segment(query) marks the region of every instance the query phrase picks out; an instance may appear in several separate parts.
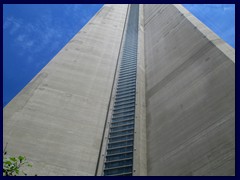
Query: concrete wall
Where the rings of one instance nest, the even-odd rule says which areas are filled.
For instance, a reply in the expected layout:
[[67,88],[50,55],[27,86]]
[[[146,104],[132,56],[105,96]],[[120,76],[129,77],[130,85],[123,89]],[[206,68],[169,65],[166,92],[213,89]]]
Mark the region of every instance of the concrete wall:
[[148,175],[168,175],[172,176],[189,175],[235,175],[235,66],[234,61],[235,51],[180,5],[144,5],[144,20],[146,79],[147,125],[147,145]]
[[146,176],[147,174],[147,157],[146,130],[146,112],[145,91],[145,71],[144,50],[144,22],[143,5],[139,5],[139,19],[138,40],[138,52],[137,57],[138,55],[137,66],[136,91],[136,94],[135,123],[134,148],[134,159],[133,170],[134,168],[133,175],[136,176]]
[[[139,20],[138,25],[139,23],[138,38],[138,51],[137,68],[136,91],[135,124],[134,147],[133,172],[133,176],[146,176],[147,174],[146,146],[146,119],[145,88],[145,75],[144,52],[144,31],[143,24],[144,26],[143,17],[143,5],[139,5]],[[108,137],[112,115],[112,111],[114,104],[114,100],[116,93],[117,84],[117,80],[119,75],[121,62],[119,62],[117,70],[116,72],[116,76],[111,99],[110,110],[108,116],[105,132],[104,139],[101,151],[101,153],[97,175],[100,176],[102,175],[106,149],[107,147]],[[126,32],[123,36],[122,45],[126,39]],[[119,57],[119,61],[121,60],[122,54],[120,51]],[[126,25],[129,17],[127,15],[126,20]],[[124,32],[127,27],[125,26]],[[129,12],[130,5],[128,10]]]
[[[235,175],[235,51],[180,5],[140,5],[138,60],[138,66],[136,110],[136,131],[134,147],[136,148],[134,164],[134,175],[145,175],[147,170],[148,175]],[[127,10],[127,5],[105,5],[97,14],[50,62],[9,104],[4,109],[4,144],[8,142],[7,152],[11,155],[24,155],[34,166],[26,173],[42,175],[94,175],[97,163],[109,102],[111,108],[111,92]],[[146,144],[147,146],[147,165],[146,162]],[[101,170],[100,166],[98,173],[100,176]],[[146,96],[146,109],[145,109],[145,96]],[[145,123],[145,110],[147,115]]]
[[106,120],[106,125],[104,131],[104,136],[102,140],[101,153],[99,157],[99,161],[96,175],[99,176],[103,176],[104,165],[106,153],[108,142],[108,137],[110,129],[112,116],[113,112],[114,105],[117,87],[119,72],[120,74],[120,68],[122,56],[121,50],[122,52],[122,47],[126,38],[127,23],[128,21],[129,16],[128,15],[130,10],[130,6],[128,3],[127,7],[125,21],[123,29],[123,33],[121,38],[120,47],[118,50],[119,52],[118,58],[115,75],[113,84],[111,96],[109,100],[110,100],[109,109]]
[[50,62],[11,102],[4,109],[4,144],[8,142],[7,150],[9,155],[24,155],[34,166],[26,173],[42,175],[94,175],[98,158],[102,136],[110,95],[123,29],[127,9],[127,5],[105,5],[97,14]]

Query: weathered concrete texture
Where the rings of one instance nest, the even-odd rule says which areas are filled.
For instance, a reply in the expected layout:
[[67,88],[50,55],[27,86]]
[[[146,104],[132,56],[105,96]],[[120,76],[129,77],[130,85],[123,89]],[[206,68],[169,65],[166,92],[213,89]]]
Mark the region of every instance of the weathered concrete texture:
[[[145,79],[144,48],[144,32],[143,25],[144,27],[143,14],[143,5],[139,5],[139,20],[138,25],[139,23],[138,38],[138,52],[137,67],[136,92],[135,122],[134,147],[133,172],[133,176],[146,176],[147,174],[146,143],[146,119],[145,88]],[[116,95],[116,90],[118,81],[117,81],[119,74],[120,70],[121,60],[123,54],[120,51],[119,58],[119,62],[116,74],[115,82],[113,90],[108,118],[106,127],[104,139],[101,152],[101,156],[99,164],[98,171],[97,175],[101,176],[103,173],[104,158],[106,151],[110,126],[112,115],[112,111],[114,104],[114,99]],[[126,26],[123,38],[122,45],[126,39]],[[126,16],[126,22],[127,23],[129,16]]]
[[114,79],[112,90],[112,93],[110,98],[109,109],[107,117],[106,125],[104,131],[104,135],[101,149],[101,153],[99,159],[98,168],[97,166],[97,171],[96,175],[98,176],[102,176],[104,175],[103,170],[104,172],[104,165],[106,154],[107,147],[108,141],[108,137],[110,129],[112,116],[113,114],[114,104],[116,95],[116,91],[118,82],[117,80],[119,75],[121,62],[122,56],[122,52],[121,54],[123,44],[124,44],[126,33],[126,27],[128,20],[128,15],[130,7],[128,4],[126,7],[126,13],[124,26],[123,31],[123,33],[121,37],[120,47],[116,50],[120,53],[119,54],[116,69],[115,68],[116,72]]
[[135,121],[135,125],[134,146],[134,162],[133,166],[134,170],[133,172],[133,176],[146,176],[147,174],[147,154],[146,133],[146,112],[145,91],[145,71],[144,50],[144,22],[143,5],[139,5],[139,20],[138,41],[138,52],[137,69],[136,90],[136,94]]
[[146,88],[147,114],[147,145],[148,175],[168,175],[172,176],[189,175],[235,175],[235,66],[234,61],[235,51],[189,13],[181,5],[144,5],[144,19],[145,25],[144,30],[145,40]]
[[4,144],[8,142],[7,152],[11,155],[25,155],[33,165],[29,174],[48,175],[94,175],[96,167],[107,110],[118,54],[127,9],[127,5],[105,5],[97,14],[50,62],[11,102],[4,109]]

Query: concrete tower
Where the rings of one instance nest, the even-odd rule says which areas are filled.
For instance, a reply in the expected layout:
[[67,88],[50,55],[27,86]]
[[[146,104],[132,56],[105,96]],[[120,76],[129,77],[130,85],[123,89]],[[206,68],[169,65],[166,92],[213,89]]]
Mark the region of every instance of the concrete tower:
[[4,145],[8,143],[7,149],[9,155],[24,155],[33,164],[33,168],[25,170],[31,175],[133,175],[190,176],[207,175],[235,175],[235,50],[223,41],[190,13],[182,5],[118,5],[105,5],[89,22],[33,79],[3,110],[4,118]]

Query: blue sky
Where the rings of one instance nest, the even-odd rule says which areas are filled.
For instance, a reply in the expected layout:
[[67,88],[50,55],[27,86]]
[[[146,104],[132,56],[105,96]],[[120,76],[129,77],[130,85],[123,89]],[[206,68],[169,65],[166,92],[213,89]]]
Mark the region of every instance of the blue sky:
[[[73,5],[75,4],[37,5],[36,4],[30,5],[22,4],[24,5],[4,5],[3,8],[3,106],[10,102],[13,97],[17,95],[26,85],[64,46],[92,17],[102,6],[102,4],[93,5],[81,4]],[[184,4],[185,7],[223,39],[233,47],[235,47],[235,5],[207,4],[200,4],[196,5]]]
[[220,37],[224,40],[230,45],[235,48],[235,5],[231,4],[185,4],[184,7],[186,8],[194,15],[206,25]]

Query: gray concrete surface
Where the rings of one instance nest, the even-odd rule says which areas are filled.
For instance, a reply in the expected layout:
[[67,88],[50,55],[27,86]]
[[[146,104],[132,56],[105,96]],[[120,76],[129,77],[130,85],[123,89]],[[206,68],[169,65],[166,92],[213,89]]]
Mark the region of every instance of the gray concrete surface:
[[234,65],[235,50],[228,45],[180,5],[167,5],[144,5],[144,23],[145,47],[146,81],[147,123],[147,145],[148,175],[174,176],[189,175],[235,175],[235,63]]
[[[134,143],[134,149],[133,172],[133,176],[147,176],[146,142],[146,120],[145,89],[145,76],[144,49],[144,45],[143,12],[143,5],[139,5],[139,20],[138,43],[138,50],[137,69],[136,98],[135,128]],[[97,175],[100,176],[102,175],[105,156],[107,145],[108,137],[110,126],[112,114],[112,110],[114,105],[114,99],[116,94],[117,82],[120,70],[120,61],[122,57],[122,53],[120,51],[119,57],[119,61],[116,73],[116,79],[114,84],[109,113],[108,115],[106,127],[103,144],[102,146],[100,159],[99,164],[97,171]],[[124,44],[126,34],[124,33],[122,44]],[[126,18],[126,24],[128,20],[128,14]],[[126,26],[124,30],[126,32]]]
[[122,55],[121,50],[122,52],[122,47],[126,38],[126,27],[128,20],[128,16],[130,8],[130,5],[126,5],[126,13],[124,25],[123,29],[123,33],[121,37],[120,47],[117,50],[119,54],[118,55],[117,65],[115,70],[116,72],[114,79],[112,90],[112,93],[110,98],[109,109],[106,120],[106,125],[104,131],[103,142],[101,148],[101,153],[99,157],[99,163],[97,169],[96,168],[97,172],[96,175],[99,176],[103,176],[104,164],[106,153],[108,140],[108,136],[109,134],[111,122],[113,111],[116,94],[117,85],[118,81],[117,82],[120,70],[121,61]]
[[135,121],[135,126],[134,147],[135,151],[134,152],[134,159],[133,170],[134,168],[133,176],[146,176],[147,174],[147,159],[146,128],[146,111],[145,90],[145,75],[144,42],[144,22],[143,5],[139,5],[139,21],[138,42],[138,60],[137,65],[136,94]]
[[[134,154],[134,175],[168,175],[172,176],[191,175],[235,175],[235,50],[228,45],[180,5],[159,5],[140,5],[138,56],[136,108],[136,132],[134,146],[136,150]],[[4,109],[4,132],[4,144],[8,142],[7,152],[11,155],[24,155],[33,165],[32,169],[27,169],[27,173],[42,175],[94,175],[96,168],[109,102],[112,108],[111,90],[127,11],[127,5],[105,5],[92,19],[49,63]],[[98,175],[101,175],[104,152],[100,159]],[[105,140],[101,149],[105,148],[106,142]],[[108,132],[108,123],[105,134]],[[110,121],[110,115],[106,121]]]
[[96,167],[108,105],[113,78],[117,60],[119,47],[126,15],[127,5],[105,5],[92,19],[50,62],[4,109],[4,144],[8,142],[7,152],[11,155],[24,155],[34,166],[26,172],[30,175],[94,175]]

